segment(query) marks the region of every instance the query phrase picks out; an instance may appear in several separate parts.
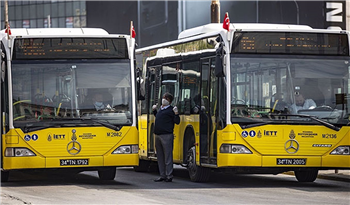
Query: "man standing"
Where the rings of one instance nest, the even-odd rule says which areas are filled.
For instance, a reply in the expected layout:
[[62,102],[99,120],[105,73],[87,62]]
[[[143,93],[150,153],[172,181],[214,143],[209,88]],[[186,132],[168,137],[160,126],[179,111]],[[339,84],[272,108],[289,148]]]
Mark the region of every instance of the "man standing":
[[157,106],[153,105],[152,109],[155,116],[156,117],[155,122],[154,130],[155,138],[155,143],[157,154],[159,173],[160,171],[160,177],[154,180],[156,182],[164,181],[168,182],[172,182],[173,174],[172,176],[173,168],[173,144],[174,136],[173,132],[174,128],[174,123],[179,124],[180,120],[177,107],[173,107],[170,105],[173,100],[173,96],[169,93],[165,93],[162,100],[162,104],[159,110],[156,110]]

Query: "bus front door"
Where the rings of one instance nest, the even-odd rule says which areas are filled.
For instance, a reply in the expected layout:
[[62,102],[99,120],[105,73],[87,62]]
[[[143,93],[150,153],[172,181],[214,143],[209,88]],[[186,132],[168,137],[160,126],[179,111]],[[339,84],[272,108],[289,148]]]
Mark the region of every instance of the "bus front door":
[[148,69],[148,100],[147,104],[148,108],[147,125],[149,129],[148,128],[147,137],[147,144],[148,156],[151,157],[155,157],[155,144],[154,127],[155,117],[153,113],[153,108],[152,110],[153,105],[158,105],[157,110],[160,106],[159,101],[159,97],[160,77],[160,67],[153,67]]
[[216,158],[217,154],[217,150],[216,125],[216,118],[215,114],[217,106],[217,80],[215,74],[215,59],[213,58],[201,59],[201,90],[200,121],[200,135],[199,139],[200,149],[200,161],[201,165],[205,164],[209,165],[216,166],[217,162]]

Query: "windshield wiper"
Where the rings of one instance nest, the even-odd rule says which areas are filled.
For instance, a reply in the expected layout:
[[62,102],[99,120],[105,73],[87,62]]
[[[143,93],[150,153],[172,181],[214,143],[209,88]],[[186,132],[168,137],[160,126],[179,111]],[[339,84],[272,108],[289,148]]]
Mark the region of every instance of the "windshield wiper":
[[304,118],[308,118],[317,122],[318,122],[326,127],[339,132],[340,128],[329,123],[319,119],[313,116],[308,115],[296,114],[281,114],[275,115],[271,114],[270,116],[294,116]]
[[23,127],[23,132],[26,133],[35,131],[49,128],[58,128],[62,126],[58,124],[43,125],[33,126],[33,124],[29,124],[31,125],[27,125]]
[[[25,133],[50,128],[57,128],[61,127],[65,125],[69,125],[76,124],[76,121],[78,121],[86,123],[86,121],[91,121],[95,123],[99,124],[111,129],[118,131],[121,129],[121,126],[116,126],[110,123],[103,121],[95,119],[87,118],[58,118],[51,120],[51,123],[49,124],[46,123],[41,125],[29,124],[25,126],[24,126],[23,130]],[[55,121],[61,123],[54,123]],[[66,121],[68,122],[63,122]]]
[[91,119],[92,121],[102,125],[108,128],[118,131],[121,129],[121,126],[116,126],[110,123],[99,120],[93,119]]
[[261,126],[269,124],[271,124],[271,122],[260,122],[251,124],[245,125],[240,126],[244,129],[249,128],[260,126]]
[[92,118],[84,117],[80,118],[64,118],[60,120],[77,120],[84,121],[88,121],[92,120],[91,121],[99,124],[111,129],[118,131],[121,129],[121,126],[116,126],[106,121],[104,121]]

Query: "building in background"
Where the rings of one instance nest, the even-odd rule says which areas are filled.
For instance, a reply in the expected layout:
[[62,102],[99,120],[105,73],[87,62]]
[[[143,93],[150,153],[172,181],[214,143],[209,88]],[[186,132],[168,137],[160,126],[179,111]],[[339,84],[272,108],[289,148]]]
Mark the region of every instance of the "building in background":
[[[192,1],[194,0],[144,1],[140,0],[136,1],[90,1],[54,0],[48,1],[9,1],[9,21],[12,28],[66,27],[96,27],[103,28],[110,33],[129,33],[130,25],[130,21],[134,22],[137,44],[141,47],[176,39],[179,33],[183,30],[205,24],[210,23],[210,12],[211,0]],[[350,2],[344,0],[340,1],[325,0],[321,1],[287,1],[283,0],[279,1],[263,1],[259,0],[251,1],[241,1],[243,0],[232,1],[222,0],[220,3],[220,17],[222,22],[225,12],[229,13],[231,23],[276,23],[308,25],[315,28],[350,29],[347,25],[350,23],[346,16],[346,12],[349,7]],[[1,13],[2,17],[1,26],[4,27],[4,16],[3,1],[1,1]]]
[[[11,28],[31,28],[64,27],[70,28],[77,27],[86,27],[86,1],[44,1],[30,1],[8,1],[8,7],[9,21]],[[1,28],[4,28],[4,1],[2,0],[1,3]]]

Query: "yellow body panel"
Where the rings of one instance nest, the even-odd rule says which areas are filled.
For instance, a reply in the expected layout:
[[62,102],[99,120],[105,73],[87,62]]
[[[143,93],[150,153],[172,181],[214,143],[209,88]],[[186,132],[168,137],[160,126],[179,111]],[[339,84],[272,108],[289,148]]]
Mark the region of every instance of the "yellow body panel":
[[260,156],[256,154],[246,154],[236,155],[224,153],[218,153],[217,162],[217,166],[220,167],[230,167],[235,166],[239,167],[241,166],[245,167],[252,166],[260,166],[261,164],[261,156]]
[[[117,131],[102,127],[90,127],[68,128],[53,128],[35,131],[30,133],[24,133],[19,129],[12,129],[7,134],[3,135],[2,140],[3,148],[2,152],[5,152],[6,147],[18,147],[27,148],[36,154],[36,156],[26,157],[9,157],[3,156],[3,167],[5,170],[18,169],[45,168],[89,167],[116,166],[138,166],[138,154],[111,154],[116,148],[122,145],[138,145],[138,132],[136,127],[132,127],[124,126],[121,130]],[[89,165],[61,166],[60,163],[60,159],[89,159]],[[74,139],[81,147],[80,152],[72,154],[68,152],[68,146]],[[18,139],[18,143],[16,143],[16,138]]]
[[147,150],[148,146],[147,139],[147,133],[148,129],[147,126],[147,115],[141,115],[139,118],[139,152],[140,157],[147,157]]
[[[296,125],[292,126],[288,125],[266,125],[247,129],[243,129],[238,125],[227,125],[224,129],[217,131],[217,162],[216,167],[270,167],[303,167],[332,168],[350,168],[350,155],[329,155],[335,148],[342,145],[350,146],[350,128],[345,126],[338,131],[335,131],[326,127],[318,125]],[[175,125],[174,132],[175,137],[174,142],[173,159],[175,163],[183,163],[183,149],[184,137],[186,128],[190,127],[194,130],[196,149],[196,161],[198,166],[200,166],[199,141],[199,115],[182,115],[180,125]],[[220,148],[222,144],[237,144],[246,146],[253,154],[238,154],[220,153]],[[147,128],[143,126],[140,132],[140,157],[147,160],[147,146],[149,143],[147,140]],[[277,165],[277,159],[306,159],[306,165]],[[287,152],[285,147],[289,140],[297,141],[299,149],[294,153]],[[143,125],[147,124],[147,116],[143,115],[139,117],[139,123]],[[245,131],[249,134],[245,138],[241,135]]]
[[[196,129],[195,134],[196,142],[198,142],[199,138],[199,116],[197,115],[193,115],[189,116],[185,115],[181,115],[180,118],[180,124],[178,125],[175,124],[174,131],[174,140],[173,159],[175,163],[180,163],[178,164],[184,163],[183,160],[183,149],[184,137],[185,131],[187,127],[192,127],[195,131]],[[150,126],[146,127],[145,127],[147,123],[147,115],[143,115],[139,116],[139,127],[141,128],[139,134],[139,154],[141,159],[143,159],[147,160],[149,156],[148,157],[148,152],[150,144],[150,143],[147,138],[147,133],[150,132]],[[196,152],[199,156],[199,146],[196,146]],[[199,158],[196,158],[198,163],[199,163]],[[153,115],[150,116],[153,118]]]
[[[241,166],[262,167],[296,167],[294,166],[305,167],[334,168],[350,168],[350,155],[329,155],[335,148],[342,145],[349,146],[350,142],[349,127],[344,127],[338,131],[333,130],[322,126],[314,125],[310,126],[300,125],[291,126],[287,125],[269,125],[246,129],[242,129],[237,125],[229,125],[224,129],[218,132],[218,151],[220,148],[221,144],[238,144],[246,146],[254,154],[234,154],[218,153],[217,167],[237,167]],[[306,159],[306,165],[277,165],[277,158],[282,159]],[[289,140],[296,140],[298,144],[298,150],[294,153],[287,152],[285,147],[288,147]],[[243,132],[248,133],[248,136],[243,137]]]

